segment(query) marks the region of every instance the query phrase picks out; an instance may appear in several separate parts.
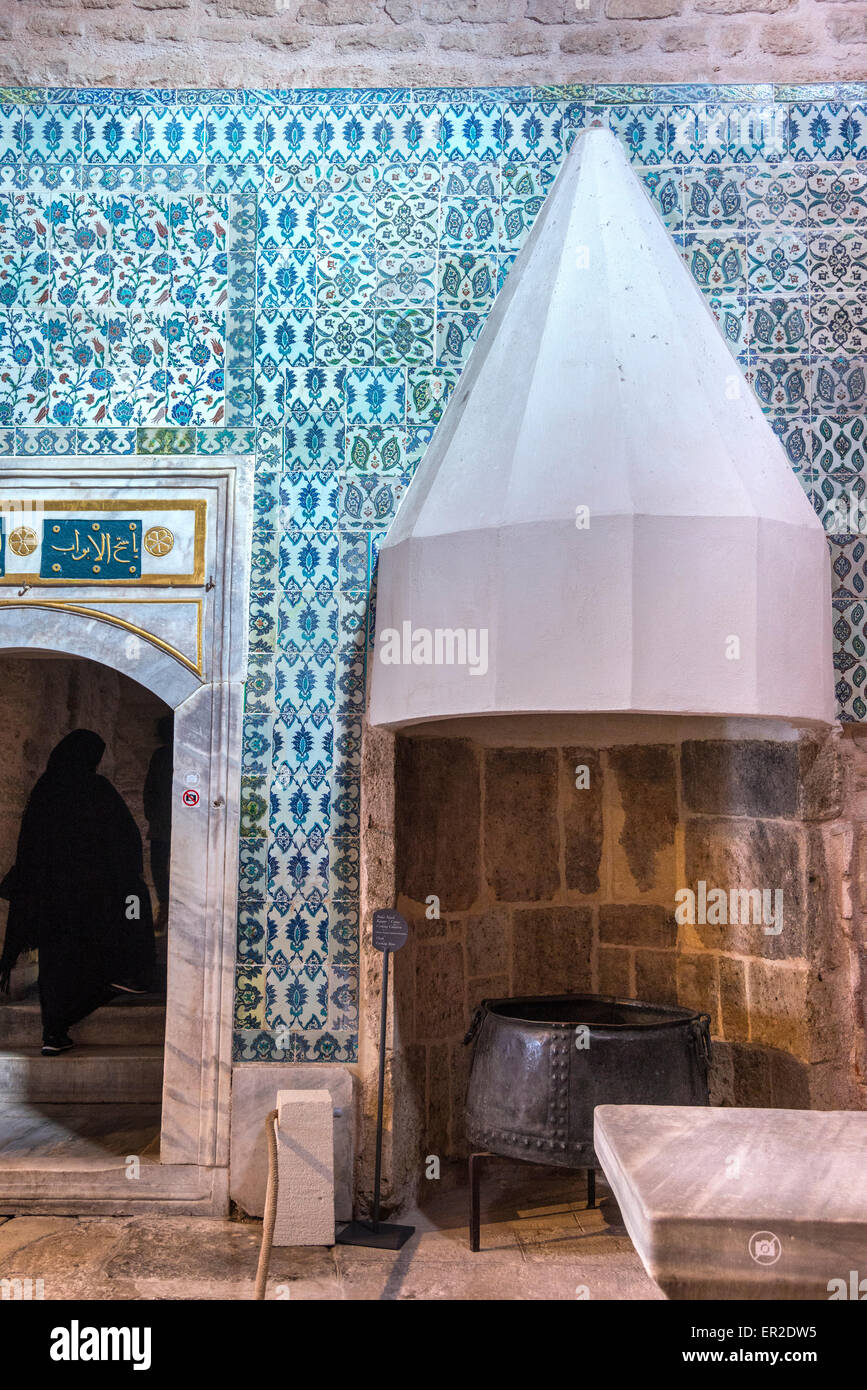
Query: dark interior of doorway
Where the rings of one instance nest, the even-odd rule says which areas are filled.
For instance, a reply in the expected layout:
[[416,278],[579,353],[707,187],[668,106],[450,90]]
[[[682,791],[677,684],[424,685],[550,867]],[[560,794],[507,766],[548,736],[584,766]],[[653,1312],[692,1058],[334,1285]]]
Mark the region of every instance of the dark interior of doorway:
[[[10,995],[0,995],[0,1195],[3,1170],[44,1170],[95,1169],[121,1161],[158,1162],[164,1041],[167,938],[164,928],[156,937],[157,966],[150,994],[117,996],[69,1031],[77,1046],[59,1057],[42,1057],[37,956],[25,957],[13,973]],[[171,711],[158,697],[126,676],[93,662],[65,656],[14,654],[0,659],[0,876],[14,863],[17,836],[26,800],[54,745],[74,728],[90,728],[102,736],[107,748],[99,769],[123,796],[142,832],[145,876],[156,919],[158,908],[144,805],[144,785],[150,759],[159,741],[156,723]],[[7,904],[0,902],[0,938],[5,931]]]

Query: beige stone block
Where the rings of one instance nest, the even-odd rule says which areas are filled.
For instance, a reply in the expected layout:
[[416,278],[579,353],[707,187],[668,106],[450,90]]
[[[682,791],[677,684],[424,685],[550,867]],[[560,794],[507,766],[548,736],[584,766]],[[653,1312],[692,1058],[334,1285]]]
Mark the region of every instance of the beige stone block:
[[335,1237],[332,1098],[327,1090],[279,1091],[277,1098],[278,1121],[277,1125],[278,1181],[274,1244],[280,1246],[333,1245]]
[[615,897],[627,898],[656,889],[673,887],[675,876],[675,829],[678,819],[676,776],[674,750],[666,745],[619,746],[608,750],[608,763],[614,775],[614,797],[611,803],[606,831],[610,838],[614,833],[613,856]]
[[676,969],[678,1005],[710,1014],[712,1035],[720,1034],[719,1002],[719,986],[717,964],[717,957],[709,953],[683,954],[678,956]]
[[695,0],[695,9],[700,12],[727,15],[743,13],[751,13],[772,14],[792,7],[796,0]]
[[818,40],[812,27],[805,24],[771,22],[760,32],[759,45],[763,52],[780,57],[798,56],[811,53],[816,49]]
[[435,1041],[453,1037],[465,1030],[467,1023],[464,992],[464,968],[463,949],[459,943],[419,942],[416,948],[415,997],[415,1036],[417,1041]]
[[636,950],[635,955],[635,997],[651,1003],[677,1005],[676,955],[674,951],[654,950]]
[[561,750],[560,758],[560,780],[565,849],[565,883],[568,889],[591,895],[599,890],[603,842],[603,800],[604,792],[602,763],[598,751],[586,748],[572,747]]
[[645,947],[671,948],[677,943],[677,928],[672,908],[660,905],[642,904],[603,904],[599,910],[599,938],[602,943]]
[[682,9],[682,0],[606,0],[605,13],[609,19],[659,19],[679,14]]
[[537,901],[551,898],[560,887],[559,856],[559,833],[557,813],[558,761],[555,749],[505,748],[484,751],[485,812],[484,835],[484,865],[486,879],[496,898],[504,902]]
[[783,966],[775,962],[751,960],[748,968],[750,1032],[751,1040],[788,1052],[805,1060],[809,1060],[809,1041],[807,1019],[809,978],[806,968]]
[[[730,818],[692,817],[687,821],[685,840],[685,885],[696,894],[696,916],[698,912],[698,882],[705,881],[708,895],[712,889],[722,889],[727,896],[725,916],[731,917],[731,892],[748,893],[769,891],[772,910],[777,890],[782,891],[783,919],[779,934],[766,933],[764,920],[755,922],[755,901],[737,897],[738,919],[748,915],[749,921],[727,922],[696,922],[694,929],[704,946],[711,950],[778,959],[801,956],[804,952],[806,918],[805,867],[804,830],[794,823]],[[763,912],[763,899],[757,903],[760,917]]]
[[495,908],[485,913],[467,917],[464,921],[466,970],[468,978],[506,974],[509,967],[511,940],[511,914],[507,909]]
[[721,956],[718,961],[720,989],[721,1028],[723,1035],[727,1040],[738,1041],[747,1041],[749,1037],[749,1025],[746,988],[746,964],[741,960]]
[[545,907],[516,910],[513,919],[513,954],[512,985],[514,994],[558,994],[588,991],[592,988],[591,957],[593,939],[592,910],[584,907]]
[[399,738],[396,745],[395,776],[396,867],[399,891],[422,905],[431,894],[439,897],[441,912],[469,909],[478,895],[480,880],[480,774],[478,750],[468,740]]
[[600,946],[597,955],[598,978],[598,993],[622,997],[632,997],[634,991],[631,973],[632,953],[629,949],[617,947]]

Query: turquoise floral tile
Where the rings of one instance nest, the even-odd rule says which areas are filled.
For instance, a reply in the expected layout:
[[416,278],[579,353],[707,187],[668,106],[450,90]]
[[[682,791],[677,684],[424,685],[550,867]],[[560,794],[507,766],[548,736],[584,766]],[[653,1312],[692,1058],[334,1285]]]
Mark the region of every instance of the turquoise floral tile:
[[201,110],[170,105],[150,107],[143,114],[143,150],[145,162],[152,165],[173,166],[193,165],[205,162],[205,136],[206,122]]
[[402,474],[406,467],[406,438],[403,430],[397,425],[376,425],[352,426],[347,430],[346,447],[346,468],[348,473],[376,473],[381,475]]
[[77,441],[75,429],[31,428],[20,428],[15,431],[16,452],[23,455],[56,456],[75,455]]
[[76,433],[76,453],[86,455],[116,454],[121,455],[136,453],[137,431],[133,428],[96,427],[98,428],[79,428]]
[[335,419],[312,412],[297,412],[294,416],[291,411],[289,421],[283,428],[283,467],[288,471],[312,470],[322,472],[330,472],[339,468],[343,460],[345,444],[345,430],[342,417]]
[[406,413],[406,374],[402,367],[370,369],[352,369],[346,373],[344,384],[347,423],[351,426],[364,425],[390,426],[403,423]]
[[811,322],[810,347],[816,353],[830,356],[840,354],[863,355],[867,352],[867,304],[854,299],[824,299],[811,304]]
[[751,230],[747,238],[748,258],[748,282],[750,295],[799,296],[807,293],[809,284],[809,268],[807,239],[794,230],[776,225],[757,231]]
[[746,196],[744,170],[731,164],[713,167],[693,167],[683,171],[683,219],[685,228],[690,230],[713,229],[742,229],[746,221]]
[[[867,544],[862,534],[850,533],[848,529],[851,523],[849,514],[841,512],[840,519],[841,525],[845,523],[847,530],[838,532],[831,531],[828,538],[834,597],[838,600],[858,601],[867,598]],[[856,505],[852,510],[852,518],[863,530],[867,515]]]
[[531,159],[543,162],[559,161],[562,153],[562,112],[559,103],[530,99],[506,103],[502,109],[501,123],[502,155],[508,161],[521,161]]
[[440,112],[439,150],[442,157],[451,162],[456,160],[479,161],[497,161],[502,153],[504,138],[504,124],[500,102],[478,102],[458,100],[443,106]]
[[750,344],[750,328],[746,295],[710,294],[708,298],[708,304],[716,319],[723,337],[733,354],[742,358]]
[[265,151],[265,127],[262,112],[257,108],[232,107],[221,110],[211,110],[204,124],[204,158],[209,165],[242,165],[248,163],[262,163]]
[[647,105],[643,106],[611,106],[607,112],[609,127],[620,140],[632,161],[641,165],[658,166],[667,160],[668,133],[667,113],[663,107]]
[[425,368],[409,368],[406,402],[407,408],[406,419],[409,426],[435,426],[439,421],[458,378],[458,371],[451,369]]
[[825,357],[815,364],[813,394],[813,406],[818,411],[859,411],[863,414],[867,408],[867,358],[855,358],[846,356]]
[[315,325],[316,356],[320,362],[328,366],[353,366],[372,365],[375,357],[375,323],[373,311],[343,307],[323,310],[317,314]]
[[378,365],[398,365],[415,366],[431,364],[433,360],[434,346],[434,315],[432,310],[417,308],[395,309],[378,310],[376,314],[376,360]]
[[834,600],[833,659],[835,671],[835,693],[841,720],[845,722],[861,722],[867,717],[867,703],[863,697],[864,684],[867,679],[867,635],[864,630],[867,610],[861,601],[849,602],[842,600]]
[[814,225],[859,223],[867,219],[867,170],[862,167],[844,167],[818,164],[807,170],[808,215]]
[[670,231],[679,232],[683,229],[684,217],[684,174],[682,170],[663,166],[658,168],[636,168],[646,191],[658,214]]
[[440,208],[440,238],[443,249],[472,249],[480,253],[496,252],[502,240],[502,213],[500,204],[494,200],[475,196],[443,198]]
[[55,166],[75,165],[81,162],[83,150],[83,114],[80,106],[68,105],[38,105],[19,109],[11,122],[17,160],[24,164],[47,164]]
[[863,159],[867,156],[867,128],[846,103],[832,102],[823,103],[797,103],[790,106],[789,127],[789,152],[796,161],[841,161],[848,158]]
[[808,493],[815,486],[817,475],[815,464],[816,442],[811,420],[807,415],[798,416],[771,408],[768,414],[769,422],[779,440],[793,470]]
[[82,127],[83,158],[86,165],[95,166],[140,164],[143,160],[144,146],[144,131],[142,111],[138,107],[110,106],[85,110]]
[[755,354],[746,366],[746,377],[765,410],[778,412],[802,413],[810,409],[812,396],[813,364],[808,360],[789,357],[777,357]]
[[792,150],[793,126],[786,107],[770,102],[738,104],[729,109],[726,160],[741,164],[763,163],[772,166],[794,155]]
[[748,314],[749,347],[760,354],[803,356],[811,351],[810,329],[811,311],[806,297],[798,298],[765,296],[750,303]]
[[395,250],[379,254],[377,258],[375,284],[371,299],[376,308],[412,306],[420,307],[431,304],[435,296],[435,284],[437,257],[435,251],[414,252]]
[[812,294],[818,298],[828,295],[833,297],[862,298],[867,290],[867,235],[853,230],[845,230],[815,234],[810,239],[810,281]]
[[703,291],[716,294],[735,295],[745,291],[747,274],[746,245],[744,235],[727,231],[720,233],[697,231],[684,233],[681,238],[676,238],[684,260],[690,269],[697,284]]
[[185,454],[195,452],[196,440],[196,432],[188,428],[164,427],[166,428],[141,428],[137,430],[136,452],[142,454]]
[[286,376],[286,398],[293,418],[304,418],[309,411],[332,421],[343,416],[343,396],[347,370],[345,366],[331,367],[318,364],[288,369]]
[[759,226],[790,226],[803,232],[808,219],[809,194],[807,185],[808,175],[805,168],[785,168],[781,166],[772,170],[764,169],[749,169],[744,176],[746,195],[746,215],[749,223]]

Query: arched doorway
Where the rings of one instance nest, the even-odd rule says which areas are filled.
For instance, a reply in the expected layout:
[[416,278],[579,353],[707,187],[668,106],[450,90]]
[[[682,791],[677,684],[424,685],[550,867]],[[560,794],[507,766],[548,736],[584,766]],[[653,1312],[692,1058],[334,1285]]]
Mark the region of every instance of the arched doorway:
[[174,712],[174,760],[172,790],[171,898],[168,929],[164,1076],[158,1152],[135,1173],[116,1160],[65,1170],[61,1166],[0,1170],[0,1211],[104,1213],[156,1210],[215,1212],[227,1209],[232,1012],[236,919],[241,734],[246,660],[246,616],[249,564],[252,459],[226,456],[189,460],[149,459],[147,465],[117,472],[117,460],[53,460],[47,477],[41,460],[10,460],[0,481],[18,499],[26,489],[52,497],[75,491],[77,508],[87,511],[87,493],[113,497],[109,506],[135,514],[145,508],[202,509],[196,513],[196,572],[173,577],[160,588],[145,575],[138,588],[80,592],[15,583],[0,589],[0,659],[17,657],[84,658],[138,684]]

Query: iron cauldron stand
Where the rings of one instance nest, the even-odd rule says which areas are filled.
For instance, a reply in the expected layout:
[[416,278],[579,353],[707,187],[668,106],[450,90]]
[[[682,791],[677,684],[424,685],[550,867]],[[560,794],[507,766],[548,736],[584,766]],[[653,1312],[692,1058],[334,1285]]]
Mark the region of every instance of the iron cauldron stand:
[[466,1100],[466,1126],[469,1145],[470,1249],[479,1250],[479,1182],[482,1160],[494,1156],[587,1172],[588,1207],[594,1206],[596,1157],[593,1146],[593,1111],[599,1104],[707,1105],[711,1051],[709,1015],[692,1010],[603,995],[579,994],[482,1000],[464,1041],[475,1044]]

